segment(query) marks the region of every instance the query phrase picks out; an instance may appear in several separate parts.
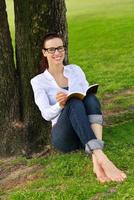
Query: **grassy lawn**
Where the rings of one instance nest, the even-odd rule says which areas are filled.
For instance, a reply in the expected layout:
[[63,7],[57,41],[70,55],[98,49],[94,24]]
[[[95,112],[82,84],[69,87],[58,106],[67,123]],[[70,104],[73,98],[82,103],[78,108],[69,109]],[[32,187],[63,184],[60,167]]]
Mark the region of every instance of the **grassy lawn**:
[[78,9],[73,0],[67,0],[68,10],[69,37],[70,51],[70,63],[77,63],[83,68],[87,75],[89,82],[99,82],[101,86],[100,89],[100,95],[102,96],[108,92],[115,92],[122,89],[127,88],[134,86],[134,78],[133,80],[134,69],[133,65],[134,61],[134,15],[133,16],[134,3],[133,1],[125,0],[121,1],[109,0],[110,1],[104,0],[101,1],[97,0],[91,0],[77,1]]
[[133,200],[134,194],[133,185],[134,187],[134,181],[133,158],[133,153],[132,148],[134,144],[134,129],[133,124],[134,123],[130,122],[122,125],[115,126],[111,128],[106,128],[104,136],[106,145],[105,147],[105,151],[109,157],[113,160],[116,165],[126,172],[129,178],[123,183],[115,183],[99,184],[96,180],[94,175],[92,171],[92,164],[90,159],[88,155],[85,155],[84,151],[75,152],[68,154],[53,153],[46,158],[42,158],[27,160],[24,158],[18,158],[9,164],[11,165],[20,164],[24,166],[30,167],[37,165],[42,167],[39,171],[37,170],[35,171],[36,175],[27,174],[27,177],[25,177],[25,181],[30,181],[26,185],[22,182],[16,189],[9,191],[8,196],[9,194],[8,200],[91,200],[129,200]]
[[[98,183],[92,171],[92,164],[90,159],[83,151],[75,152],[68,154],[63,154],[53,151],[49,156],[28,160],[22,157],[15,158],[8,162],[0,160],[0,164],[7,177],[10,175],[9,170],[15,176],[6,180],[8,184],[3,185],[0,190],[0,199],[13,200],[134,200],[134,167],[133,163],[134,145],[134,120],[132,119],[134,115],[134,105],[133,101],[134,97],[134,69],[133,65],[134,61],[134,0],[86,0],[82,1],[66,0],[69,36],[69,59],[70,63],[74,63],[80,65],[85,72],[90,83],[99,83],[100,86],[98,95],[102,102],[102,107],[110,125],[104,126],[105,152],[116,165],[127,173],[128,179],[123,183],[108,183],[103,185]],[[12,7],[12,0],[7,0],[8,12],[10,15],[10,28],[12,35],[14,39],[14,33]]]

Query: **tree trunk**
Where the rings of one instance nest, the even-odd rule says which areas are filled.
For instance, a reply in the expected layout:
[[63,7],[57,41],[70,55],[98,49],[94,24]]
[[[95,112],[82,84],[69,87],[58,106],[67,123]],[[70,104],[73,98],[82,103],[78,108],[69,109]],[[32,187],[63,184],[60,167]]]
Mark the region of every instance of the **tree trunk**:
[[11,42],[11,40],[7,18],[5,0],[0,0],[0,156],[12,155],[12,154],[16,153],[20,153],[22,148],[23,148],[23,133],[22,135],[19,119],[20,118],[19,111],[19,99],[17,87],[18,85],[13,56],[13,50]]
[[33,97],[33,93],[30,84],[30,79],[37,74],[37,66],[39,62],[41,53],[41,46],[42,38],[45,33],[54,31],[62,34],[64,37],[67,46],[67,27],[66,18],[65,13],[66,15],[66,9],[64,0],[39,0],[35,2],[34,0],[25,0],[27,1],[19,0],[14,0],[15,16],[15,24],[16,46],[16,60],[19,77],[19,88],[21,108],[21,121],[23,122],[25,134],[28,143],[29,151],[33,151],[36,149],[40,149],[43,145],[48,143],[49,139],[50,128],[50,124],[43,119],[42,118],[40,113],[34,102]]

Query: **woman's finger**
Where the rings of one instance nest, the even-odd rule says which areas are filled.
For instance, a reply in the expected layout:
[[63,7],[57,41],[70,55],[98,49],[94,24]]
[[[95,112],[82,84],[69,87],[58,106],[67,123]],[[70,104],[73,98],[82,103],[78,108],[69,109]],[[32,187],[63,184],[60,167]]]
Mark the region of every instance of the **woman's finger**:
[[55,99],[59,102],[65,101],[67,99],[62,97],[60,98]]
[[56,99],[63,98],[67,98],[67,95],[63,94],[59,94],[61,95],[56,95]]

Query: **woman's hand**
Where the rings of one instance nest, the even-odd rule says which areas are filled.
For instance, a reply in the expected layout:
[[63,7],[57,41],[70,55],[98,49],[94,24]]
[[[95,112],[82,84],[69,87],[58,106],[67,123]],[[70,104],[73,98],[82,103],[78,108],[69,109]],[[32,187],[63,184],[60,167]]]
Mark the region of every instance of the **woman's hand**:
[[63,109],[65,105],[67,100],[67,94],[63,92],[58,92],[56,95],[56,99],[58,103],[59,102],[60,105]]

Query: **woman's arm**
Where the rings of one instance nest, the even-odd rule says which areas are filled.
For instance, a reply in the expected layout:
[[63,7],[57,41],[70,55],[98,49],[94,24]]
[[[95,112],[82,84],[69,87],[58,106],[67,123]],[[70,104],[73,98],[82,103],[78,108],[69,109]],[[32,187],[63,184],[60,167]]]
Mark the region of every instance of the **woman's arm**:
[[49,104],[49,100],[45,91],[43,88],[39,87],[39,84],[37,80],[32,79],[31,81],[32,89],[33,89],[35,102],[41,112],[42,117],[46,120],[49,121],[50,121],[54,118],[60,114],[60,113],[62,109],[62,108],[59,103],[58,101],[56,104],[52,105]]

